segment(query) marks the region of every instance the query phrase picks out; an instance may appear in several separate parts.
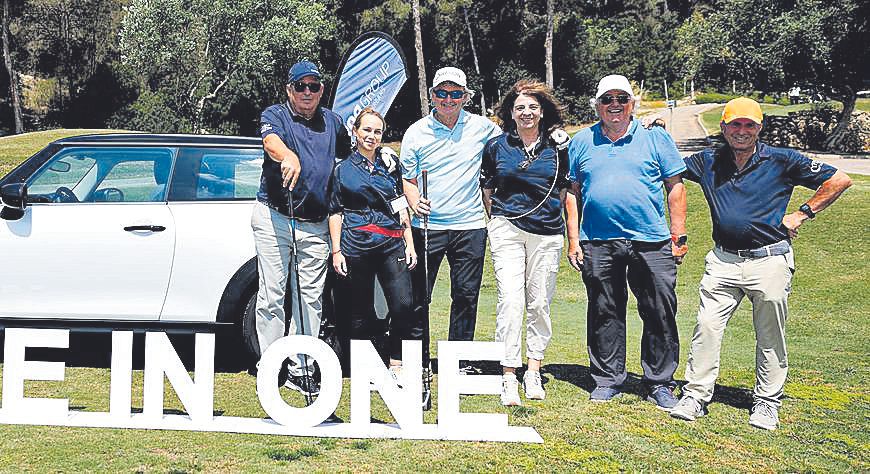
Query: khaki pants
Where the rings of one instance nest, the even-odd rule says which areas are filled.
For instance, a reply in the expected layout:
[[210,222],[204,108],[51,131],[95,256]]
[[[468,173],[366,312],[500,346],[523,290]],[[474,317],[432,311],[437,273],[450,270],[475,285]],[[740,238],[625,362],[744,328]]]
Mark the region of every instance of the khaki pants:
[[[322,300],[329,256],[328,231],[327,222],[307,222],[297,221],[296,234],[299,257],[299,276],[301,291],[297,288],[292,262],[290,218],[257,201],[253,209],[251,223],[253,231],[258,261],[259,284],[256,305],[256,327],[261,354],[275,341],[284,336],[285,324],[285,295],[289,278],[289,288],[292,294],[292,316],[289,334],[303,334],[319,337],[322,312]],[[296,376],[303,375],[302,363],[307,358],[309,373],[313,372],[313,358],[298,356],[297,360],[291,360],[290,373]],[[300,321],[298,296],[302,293],[302,313]]]
[[752,259],[740,257],[716,248],[707,254],[705,261],[705,273],[700,284],[700,305],[685,374],[688,383],[683,389],[683,393],[703,402],[708,402],[712,399],[715,382],[719,373],[721,343],[726,325],[745,295],[752,302],[754,326],[756,335],[756,380],[753,397],[779,406],[788,369],[785,335],[785,325],[788,313],[787,299],[791,290],[791,282],[794,269],[794,256],[791,250],[786,254]]
[[487,224],[498,294],[495,341],[505,343],[505,352],[501,362],[504,367],[521,367],[521,340],[524,309],[527,315],[526,331],[527,359],[542,360],[552,335],[550,312],[550,305],[553,298],[563,243],[563,235],[538,235],[521,230],[505,218],[495,217]]

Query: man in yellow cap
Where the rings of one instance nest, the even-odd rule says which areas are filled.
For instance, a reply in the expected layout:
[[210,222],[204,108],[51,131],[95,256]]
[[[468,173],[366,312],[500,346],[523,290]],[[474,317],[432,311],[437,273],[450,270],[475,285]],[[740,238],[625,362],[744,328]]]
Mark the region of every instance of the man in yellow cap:
[[[834,202],[852,183],[847,175],[826,164],[814,161],[791,149],[772,147],[758,141],[764,118],[759,103],[747,98],[738,98],[726,103],[720,125],[726,144],[716,149],[708,149],[685,158],[687,168],[682,177],[700,184],[711,210],[715,248],[705,256],[705,273],[700,284],[700,305],[685,374],[688,383],[683,387],[683,397],[671,411],[673,417],[691,421],[705,414],[705,405],[711,401],[719,368],[721,343],[726,325],[745,295],[751,301],[756,339],[756,380],[753,395],[754,403],[748,423],[755,427],[774,431],[778,425],[778,411],[788,368],[785,337],[785,325],[788,313],[787,301],[795,268],[791,239],[796,238],[801,225]],[[795,211],[786,213],[793,189],[797,184],[816,190],[815,194]]]

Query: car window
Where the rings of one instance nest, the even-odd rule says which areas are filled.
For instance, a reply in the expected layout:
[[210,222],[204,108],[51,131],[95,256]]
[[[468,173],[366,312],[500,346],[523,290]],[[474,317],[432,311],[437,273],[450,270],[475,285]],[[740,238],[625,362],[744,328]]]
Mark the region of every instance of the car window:
[[87,183],[80,185],[88,173],[96,170],[96,160],[88,155],[75,150],[63,150],[49,160],[28,182],[28,193],[32,202],[51,202],[51,197],[55,196],[59,189],[63,191],[67,190],[80,201],[91,189]]
[[29,201],[34,202],[61,203],[88,202],[163,202],[176,149],[160,147],[74,147],[62,150],[32,176],[28,183]]
[[255,199],[259,187],[263,156],[262,149],[185,148],[180,151],[177,167],[173,176],[169,201],[205,201],[250,200]]

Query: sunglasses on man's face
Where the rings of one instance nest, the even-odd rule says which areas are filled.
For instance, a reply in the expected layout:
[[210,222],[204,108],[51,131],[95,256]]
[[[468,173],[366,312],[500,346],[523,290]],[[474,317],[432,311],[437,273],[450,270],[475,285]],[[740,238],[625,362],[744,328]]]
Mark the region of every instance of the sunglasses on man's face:
[[626,104],[630,101],[630,97],[627,95],[620,95],[616,96],[608,95],[602,95],[598,100],[599,103],[603,105],[609,105],[615,100],[622,105]]
[[301,93],[307,88],[313,93],[317,93],[321,90],[322,84],[318,82],[312,82],[308,83],[300,81],[293,82],[293,88],[296,92]]
[[442,99],[449,97],[454,100],[462,98],[466,92],[463,90],[456,90],[450,91],[439,89],[434,91],[434,94],[437,98]]

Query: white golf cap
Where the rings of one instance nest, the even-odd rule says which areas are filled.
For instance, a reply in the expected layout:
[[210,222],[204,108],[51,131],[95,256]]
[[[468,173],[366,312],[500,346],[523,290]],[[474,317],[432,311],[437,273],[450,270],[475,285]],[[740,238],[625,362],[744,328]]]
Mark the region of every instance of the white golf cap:
[[436,71],[432,84],[433,89],[444,82],[451,82],[468,90],[466,74],[460,69],[453,67],[444,67]]
[[635,98],[630,84],[627,78],[621,75],[609,75],[604,77],[599,81],[595,98],[599,98],[610,90],[620,90],[626,92],[630,97]]

